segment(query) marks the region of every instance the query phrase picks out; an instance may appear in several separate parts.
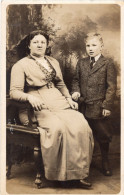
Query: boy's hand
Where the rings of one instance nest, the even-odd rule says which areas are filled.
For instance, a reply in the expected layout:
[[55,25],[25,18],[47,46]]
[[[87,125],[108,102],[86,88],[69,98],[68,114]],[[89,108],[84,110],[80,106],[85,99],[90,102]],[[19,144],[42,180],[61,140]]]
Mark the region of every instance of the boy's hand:
[[103,108],[102,115],[106,117],[106,116],[110,116],[111,112],[111,111],[104,109]]
[[74,92],[72,95],[72,99],[76,101],[78,101],[79,96],[80,98],[80,93],[78,92]]

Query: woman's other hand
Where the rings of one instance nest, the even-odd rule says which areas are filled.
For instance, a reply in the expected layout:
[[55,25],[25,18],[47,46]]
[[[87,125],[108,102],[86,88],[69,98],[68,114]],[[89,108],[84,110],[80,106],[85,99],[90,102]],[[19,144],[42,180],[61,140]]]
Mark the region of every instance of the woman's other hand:
[[27,99],[34,109],[36,111],[41,111],[41,109],[42,109],[45,108],[43,109],[47,108],[45,104],[40,100],[41,99],[37,97],[29,94]]
[[75,110],[78,110],[78,104],[71,99],[72,98],[67,98],[67,100],[71,108]]
[[78,101],[79,96],[80,98],[80,93],[78,92],[74,92],[72,95],[72,99],[76,101]]

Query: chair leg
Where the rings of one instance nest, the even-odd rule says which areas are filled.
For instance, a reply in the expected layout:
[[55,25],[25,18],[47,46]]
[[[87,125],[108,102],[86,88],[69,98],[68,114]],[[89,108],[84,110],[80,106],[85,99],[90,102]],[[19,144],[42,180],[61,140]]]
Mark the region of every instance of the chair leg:
[[37,147],[35,147],[34,150],[34,157],[37,174],[36,175],[35,183],[37,186],[37,188],[42,188],[43,187],[42,183],[43,184],[42,180],[44,177],[44,171],[43,166],[41,153],[41,149]]
[[9,146],[7,149],[7,155],[8,169],[6,175],[7,179],[10,179],[11,177],[10,178],[11,174],[12,163],[12,159],[13,147],[10,143]]
[[11,170],[12,164],[10,164],[9,163],[8,168],[6,175],[7,179],[10,179],[11,177]]

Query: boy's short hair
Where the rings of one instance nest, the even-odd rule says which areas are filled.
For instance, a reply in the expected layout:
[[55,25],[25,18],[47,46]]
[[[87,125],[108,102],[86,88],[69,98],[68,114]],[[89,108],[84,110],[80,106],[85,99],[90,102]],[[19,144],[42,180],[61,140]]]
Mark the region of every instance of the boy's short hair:
[[103,39],[100,33],[94,32],[91,33],[88,33],[84,39],[85,44],[88,38],[90,38],[97,37],[103,46]]

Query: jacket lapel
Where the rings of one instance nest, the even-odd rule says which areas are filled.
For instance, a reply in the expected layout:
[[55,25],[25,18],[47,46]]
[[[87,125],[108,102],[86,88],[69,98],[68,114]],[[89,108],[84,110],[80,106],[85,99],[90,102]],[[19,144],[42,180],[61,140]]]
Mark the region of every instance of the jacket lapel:
[[97,71],[99,69],[104,65],[106,60],[102,54],[99,59],[97,61],[93,68],[91,70],[89,74],[90,75]]
[[89,76],[90,70],[91,72],[90,65],[90,57],[86,57],[88,58],[84,58],[86,59],[82,61],[83,65],[82,63],[82,71],[84,71],[86,75],[87,73]]

